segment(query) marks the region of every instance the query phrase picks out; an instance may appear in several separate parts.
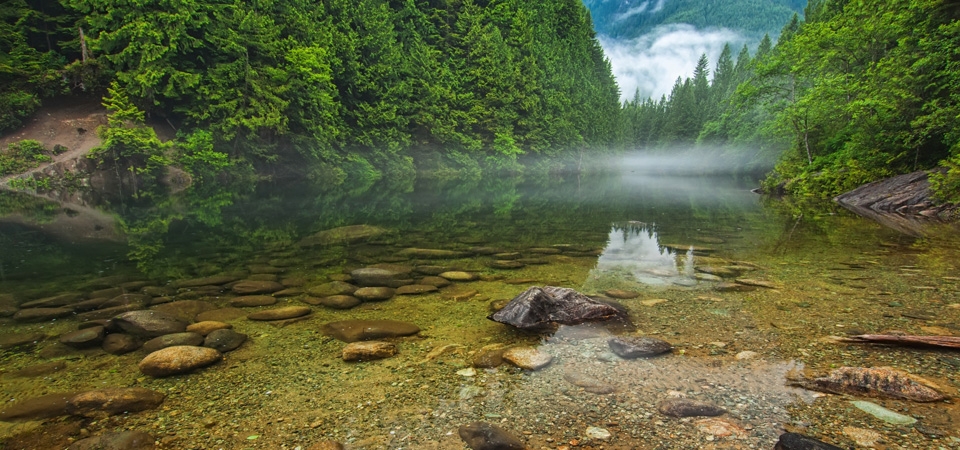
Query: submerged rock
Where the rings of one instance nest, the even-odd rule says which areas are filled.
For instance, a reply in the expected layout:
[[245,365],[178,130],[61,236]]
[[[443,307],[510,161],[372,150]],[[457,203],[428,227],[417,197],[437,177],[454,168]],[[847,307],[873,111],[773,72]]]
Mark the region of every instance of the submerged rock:
[[102,414],[113,415],[155,409],[164,401],[165,395],[155,391],[138,387],[128,388],[110,388],[84,392],[77,395],[70,399],[68,403],[68,410],[72,415],[93,416]]
[[175,333],[184,332],[188,323],[172,315],[159,311],[141,310],[128,312],[118,315],[112,320],[113,324],[131,335],[150,338]]
[[374,226],[362,224],[342,227],[321,231],[305,238],[300,241],[299,245],[305,247],[320,245],[332,245],[358,242],[380,236],[389,233],[389,230]]
[[149,354],[138,365],[141,372],[149,376],[162,377],[189,372],[216,363],[222,359],[222,353],[212,348],[189,346],[172,346]]
[[508,432],[495,425],[483,422],[475,422],[459,427],[458,434],[470,449],[475,450],[522,450],[526,448],[522,442],[514,436]]
[[503,352],[502,359],[510,363],[519,368],[527,370],[537,370],[547,366],[552,362],[553,358],[549,353],[544,352],[532,347],[514,347]]
[[413,324],[404,322],[389,320],[346,320],[324,324],[322,329],[323,333],[341,341],[349,343],[359,341],[371,340],[392,337],[407,336],[416,334],[420,332],[420,328]]
[[616,337],[608,340],[608,344],[611,350],[617,355],[623,358],[628,358],[651,357],[672,351],[673,346],[669,343],[659,339],[648,337]]
[[627,319],[625,311],[617,308],[610,304],[594,300],[572,289],[549,286],[531,287],[516,297],[500,310],[488,316],[488,319],[526,330],[541,329],[555,324],[572,325],[595,321],[604,321],[614,319]]
[[389,342],[379,341],[363,341],[349,343],[342,351],[342,360],[350,362],[368,361],[387,358],[397,354],[398,350],[395,344]]
[[74,397],[77,393],[54,393],[24,400],[0,410],[0,421],[10,422],[36,420],[68,415],[68,408],[70,399]]
[[727,412],[725,409],[710,403],[684,398],[675,398],[662,401],[657,408],[662,414],[675,417],[715,416],[719,416]]
[[944,400],[944,395],[937,391],[932,383],[902,371],[888,367],[869,368],[851,367],[842,367],[831,372],[828,376],[811,379],[798,379],[790,380],[790,384],[812,390],[837,394],[863,395],[881,397],[910,400],[920,402],[930,402]]
[[156,448],[155,442],[155,438],[149,434],[139,431],[124,431],[120,432],[109,432],[102,435],[79,440],[73,443],[67,450],[151,450]]

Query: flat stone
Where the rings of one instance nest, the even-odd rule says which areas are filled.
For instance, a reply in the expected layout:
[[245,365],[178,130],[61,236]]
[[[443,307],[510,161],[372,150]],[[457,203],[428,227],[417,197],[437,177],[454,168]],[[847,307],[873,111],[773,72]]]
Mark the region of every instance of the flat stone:
[[80,393],[70,399],[67,408],[70,414],[93,417],[104,414],[113,415],[143,411],[157,408],[164,400],[165,396],[159,392],[139,387],[129,387],[127,388],[108,388]]
[[119,355],[131,352],[139,349],[142,345],[140,341],[131,335],[120,333],[111,333],[106,336],[101,344],[101,348],[106,352],[115,355]]
[[135,336],[151,338],[173,333],[184,332],[188,323],[187,322],[169,314],[159,311],[141,310],[128,312],[116,316],[113,320],[113,324],[128,333]]
[[294,288],[288,288],[271,294],[275,297],[280,298],[289,297],[293,297],[304,294],[304,290],[298,287]]
[[164,348],[175,346],[200,346],[204,341],[204,337],[198,333],[192,332],[182,332],[180,333],[174,333],[161,336],[151,339],[145,342],[142,347],[148,354]]
[[552,362],[553,357],[548,353],[544,352],[532,347],[514,347],[504,351],[502,358],[515,366],[527,370],[537,370],[547,366]]
[[745,292],[749,291],[756,290],[755,286],[746,285],[737,283],[721,282],[714,285],[713,289],[719,292]]
[[363,287],[358,289],[353,293],[353,297],[365,302],[374,301],[384,301],[393,297],[396,293],[395,289],[388,287]]
[[198,314],[195,318],[196,322],[213,321],[225,322],[246,317],[249,312],[238,308],[229,307],[227,308],[222,308],[208,311]]
[[219,275],[200,278],[181,280],[175,282],[171,284],[172,287],[177,288],[199,287],[202,286],[215,285],[217,286],[227,284],[238,280],[238,277],[227,275]]
[[134,305],[140,307],[146,307],[152,301],[152,297],[144,294],[134,294],[121,294],[111,298],[100,304],[98,309],[128,305]]
[[438,291],[438,287],[430,285],[412,284],[410,285],[402,286],[396,289],[396,295],[419,295],[427,293],[434,292]]
[[520,440],[505,430],[495,425],[483,422],[476,422],[463,425],[458,429],[458,434],[470,449],[475,450],[523,450],[527,448]]
[[351,278],[357,285],[365,287],[387,287],[394,288],[413,283],[411,275],[412,268],[406,266],[386,265],[379,265],[381,266],[357,269],[350,272]]
[[468,272],[460,271],[450,271],[439,274],[439,276],[450,281],[459,282],[465,282],[474,281],[479,278],[477,274]]
[[522,254],[518,252],[500,252],[502,253],[497,253],[492,256],[498,260],[516,260],[522,258]]
[[231,329],[219,329],[210,333],[203,341],[202,346],[215,349],[222,353],[225,353],[237,349],[248,339],[246,334],[239,333]]
[[389,230],[374,226],[361,224],[342,227],[321,231],[305,238],[300,241],[298,245],[305,247],[321,245],[333,245],[358,242],[368,240],[389,233]]
[[93,291],[89,294],[89,298],[111,298],[125,293],[125,289],[118,287],[112,287]]
[[271,296],[261,295],[257,295],[253,296],[243,296],[234,298],[229,301],[230,306],[235,307],[250,307],[269,306],[277,303],[277,298]]
[[763,280],[743,278],[737,278],[735,282],[743,285],[760,287],[770,289],[782,289],[782,286],[776,283]]
[[439,276],[426,276],[419,280],[418,284],[431,285],[436,287],[441,288],[451,285],[451,281],[448,280]]
[[353,342],[346,345],[342,352],[342,359],[345,361],[367,361],[387,358],[397,354],[398,350],[395,344],[389,342],[377,341],[362,341],[360,342]]
[[615,354],[623,358],[628,358],[651,357],[672,351],[673,346],[669,343],[659,339],[648,337],[616,337],[608,340],[608,345]]
[[33,345],[46,339],[46,335],[42,333],[8,333],[6,334],[0,334],[0,349],[10,349],[22,346]]
[[44,376],[61,371],[67,367],[66,362],[62,360],[53,361],[31,365],[20,369],[8,372],[8,376],[16,378],[31,378]]
[[78,440],[69,446],[66,450],[153,450],[156,448],[155,439],[152,435],[141,431],[129,430],[131,431],[111,432],[107,432],[101,435]]
[[775,450],[842,450],[841,448],[821,441],[814,438],[796,433],[788,432],[780,435],[778,442],[775,445]]
[[665,415],[675,417],[715,416],[718,416],[727,413],[725,409],[710,403],[684,398],[674,398],[663,400],[658,406],[658,410]]
[[68,393],[59,393],[49,394],[24,400],[0,410],[0,421],[11,422],[37,420],[69,415],[68,408],[69,402],[77,393],[72,392]]
[[322,332],[326,335],[347,343],[393,337],[408,336],[420,333],[420,328],[413,324],[404,322],[389,320],[347,320],[328,323],[322,327]]
[[917,422],[917,419],[890,410],[874,403],[866,401],[852,401],[851,403],[859,409],[871,415],[888,423],[899,425],[911,425]]
[[231,291],[239,295],[243,295],[266,294],[282,290],[284,286],[278,282],[274,281],[242,280],[232,284]]
[[78,292],[69,292],[36,300],[28,301],[18,306],[21,308],[52,308],[72,305],[82,299],[83,295]]
[[0,293],[0,317],[10,317],[14,315],[20,308],[15,297],[13,295]]
[[106,334],[104,326],[96,326],[82,329],[66,333],[60,336],[60,342],[71,347],[80,349],[100,346]]
[[279,308],[260,311],[247,315],[247,318],[251,320],[262,321],[282,320],[296,318],[310,314],[311,310],[308,306],[287,306]]
[[199,314],[217,309],[218,306],[208,301],[192,300],[179,300],[155,306],[152,308],[154,311],[166,313],[188,323],[194,322]]
[[325,297],[337,295],[352,295],[358,288],[352,284],[341,281],[331,281],[333,282],[325,283],[320,285],[307,288],[306,291],[309,295],[317,297]]
[[165,348],[149,354],[138,365],[140,371],[148,376],[161,377],[185,373],[216,363],[222,359],[222,353],[212,348],[188,346],[174,346]]
[[475,355],[472,361],[472,366],[478,368],[496,368],[503,364],[503,354],[506,349],[502,348],[496,349],[482,349]]
[[587,392],[595,394],[609,394],[616,391],[616,387],[611,384],[603,382],[573,369],[568,369],[563,373],[564,380],[574,385],[582,388]]
[[133,304],[126,305],[121,305],[108,308],[98,309],[77,314],[76,317],[80,322],[85,322],[109,319],[126,312],[136,311],[144,309],[143,307]]
[[603,293],[609,297],[619,299],[632,299],[636,298],[640,296],[640,294],[636,292],[618,289],[610,289]]
[[469,254],[466,252],[462,252],[449,250],[437,249],[408,248],[398,252],[398,256],[407,258],[424,259],[450,259],[461,258]]
[[361,304],[361,300],[353,296],[347,295],[336,295],[321,298],[307,297],[301,299],[302,302],[312,305],[316,305],[323,306],[334,309],[350,309]]
[[67,307],[56,307],[54,308],[33,308],[21,309],[13,315],[13,319],[18,322],[31,323],[43,322],[53,320],[70,316],[74,314],[73,308]]
[[488,264],[489,268],[504,270],[511,270],[520,269],[526,266],[521,262],[513,260],[494,260]]
[[206,337],[210,332],[221,329],[229,329],[233,328],[233,325],[224,322],[216,321],[210,321],[209,320],[195,323],[188,325],[186,329],[187,332],[194,332]]

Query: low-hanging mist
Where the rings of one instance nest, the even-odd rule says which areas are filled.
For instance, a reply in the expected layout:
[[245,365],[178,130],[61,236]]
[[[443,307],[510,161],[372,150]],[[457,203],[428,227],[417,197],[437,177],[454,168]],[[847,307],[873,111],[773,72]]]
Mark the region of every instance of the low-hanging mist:
[[746,37],[735,31],[721,28],[713,29],[698,29],[691,25],[683,24],[671,24],[658,27],[652,32],[631,40],[619,40],[604,36],[599,37],[600,42],[609,61],[620,88],[622,100],[632,99],[638,90],[641,98],[658,98],[669,93],[678,77],[691,77],[700,55],[706,54],[710,61],[716,61],[725,44],[729,43],[733,48],[737,48],[747,41]]

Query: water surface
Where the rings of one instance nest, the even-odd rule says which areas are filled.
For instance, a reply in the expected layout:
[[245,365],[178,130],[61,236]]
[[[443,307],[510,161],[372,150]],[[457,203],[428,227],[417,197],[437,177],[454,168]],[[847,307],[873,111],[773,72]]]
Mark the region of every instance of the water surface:
[[[383,263],[413,267],[434,266],[477,273],[480,281],[454,283],[434,293],[394,298],[341,311],[313,305],[310,318],[280,327],[239,317],[229,322],[251,338],[219,364],[190,374],[154,379],[136,370],[144,352],[115,356],[96,350],[73,351],[57,343],[57,336],[79,326],[72,317],[33,325],[2,319],[2,333],[43,332],[49,339],[2,353],[3,401],[10,403],[44,394],[119,386],[141,386],[167,394],[160,410],[81,422],[89,434],[135,428],[152,434],[167,448],[304,448],[328,438],[354,448],[465,448],[456,431],[460,425],[478,420],[495,423],[521,437],[532,448],[770,448],[785,428],[851,447],[861,430],[877,433],[888,448],[956,448],[958,411],[953,405],[870,399],[884,407],[922,419],[914,426],[891,425],[853,408],[843,396],[821,396],[787,385],[787,378],[803,372],[821,374],[840,366],[893,366],[937,382],[947,394],[956,394],[960,361],[954,352],[838,344],[834,337],[862,333],[955,334],[959,331],[957,244],[948,231],[922,239],[905,236],[828,204],[810,205],[754,195],[752,179],[663,175],[626,172],[391,186],[388,182],[348,190],[288,183],[194,188],[153,205],[57,205],[22,194],[1,194],[0,245],[0,290],[17,303],[73,291],[84,293],[137,281],[161,288],[179,280],[222,274],[278,280],[303,289],[341,278],[351,270]],[[565,326],[549,333],[524,333],[486,319],[492,304],[538,285],[564,286],[598,297],[615,290],[636,292],[637,298],[617,300],[629,310],[633,327],[593,325]],[[400,354],[378,362],[346,363],[339,357],[344,344],[320,333],[326,322],[355,318],[403,320],[420,326],[419,336],[395,339]],[[539,371],[524,371],[506,364],[494,369],[467,370],[482,349],[529,345],[553,355],[553,363]],[[626,361],[611,353],[605,342],[614,335],[658,337],[674,345],[671,355]],[[712,402],[730,411],[717,419],[673,419],[657,412],[658,402],[677,395]],[[388,233],[349,244],[301,246],[301,239],[324,230],[359,224],[383,227]],[[189,299],[224,307],[234,295],[227,290],[172,289],[159,302]],[[401,256],[406,248],[455,250],[463,256],[424,260]],[[15,376],[15,371],[51,361],[66,361],[65,369],[40,376]],[[0,424],[2,436],[28,436],[40,422]],[[612,394],[596,394],[569,380],[585,380],[613,387]],[[495,269],[496,252],[523,263],[520,269]],[[278,305],[305,305],[306,294],[280,298]],[[768,286],[747,290],[737,279],[756,280]]]

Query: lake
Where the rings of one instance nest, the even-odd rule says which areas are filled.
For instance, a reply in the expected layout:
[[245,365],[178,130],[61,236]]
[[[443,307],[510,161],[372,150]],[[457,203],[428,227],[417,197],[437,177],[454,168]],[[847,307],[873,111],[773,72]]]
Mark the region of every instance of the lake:
[[[880,448],[960,448],[960,412],[954,403],[825,394],[795,387],[792,379],[824,375],[839,367],[892,367],[935,383],[942,394],[956,395],[960,357],[945,350],[853,344],[839,339],[860,334],[960,335],[960,250],[954,229],[932,229],[924,238],[904,235],[827,203],[763,197],[749,191],[757,184],[749,177],[657,174],[626,167],[621,171],[430,182],[379,182],[347,189],[288,182],[196,187],[147,204],[73,196],[63,205],[24,194],[0,193],[0,299],[4,409],[43,395],[117,387],[141,387],[166,395],[161,406],[137,413],[0,422],[0,434],[10,448],[61,448],[82,437],[124,430],[145,431],[165,448],[216,449],[338,448],[321,442],[337,441],[349,449],[463,449],[458,427],[478,420],[498,425],[534,449],[771,448],[785,429],[847,447],[871,442]],[[199,317],[226,323],[248,338],[214,365],[171,376],[149,376],[137,368],[147,351],[105,352],[99,340],[59,342],[83,322],[148,307],[193,322]],[[623,306],[630,322],[566,325],[532,333],[488,320],[493,310],[533,286],[559,286]],[[417,326],[418,334],[383,338],[397,353],[383,359],[346,362],[342,356],[347,343],[331,336],[331,322],[387,319]],[[654,337],[672,345],[672,352],[649,358],[622,358],[607,343],[617,337]],[[675,418],[661,412],[661,404],[677,397],[705,402],[727,411],[718,417]],[[528,347],[551,361],[534,371],[496,361],[505,349]],[[899,425],[862,409],[850,401],[863,400],[917,420]],[[304,315],[273,321],[249,319],[249,314],[296,306]],[[341,289],[367,284],[364,302]],[[25,312],[38,306],[61,311]]]

